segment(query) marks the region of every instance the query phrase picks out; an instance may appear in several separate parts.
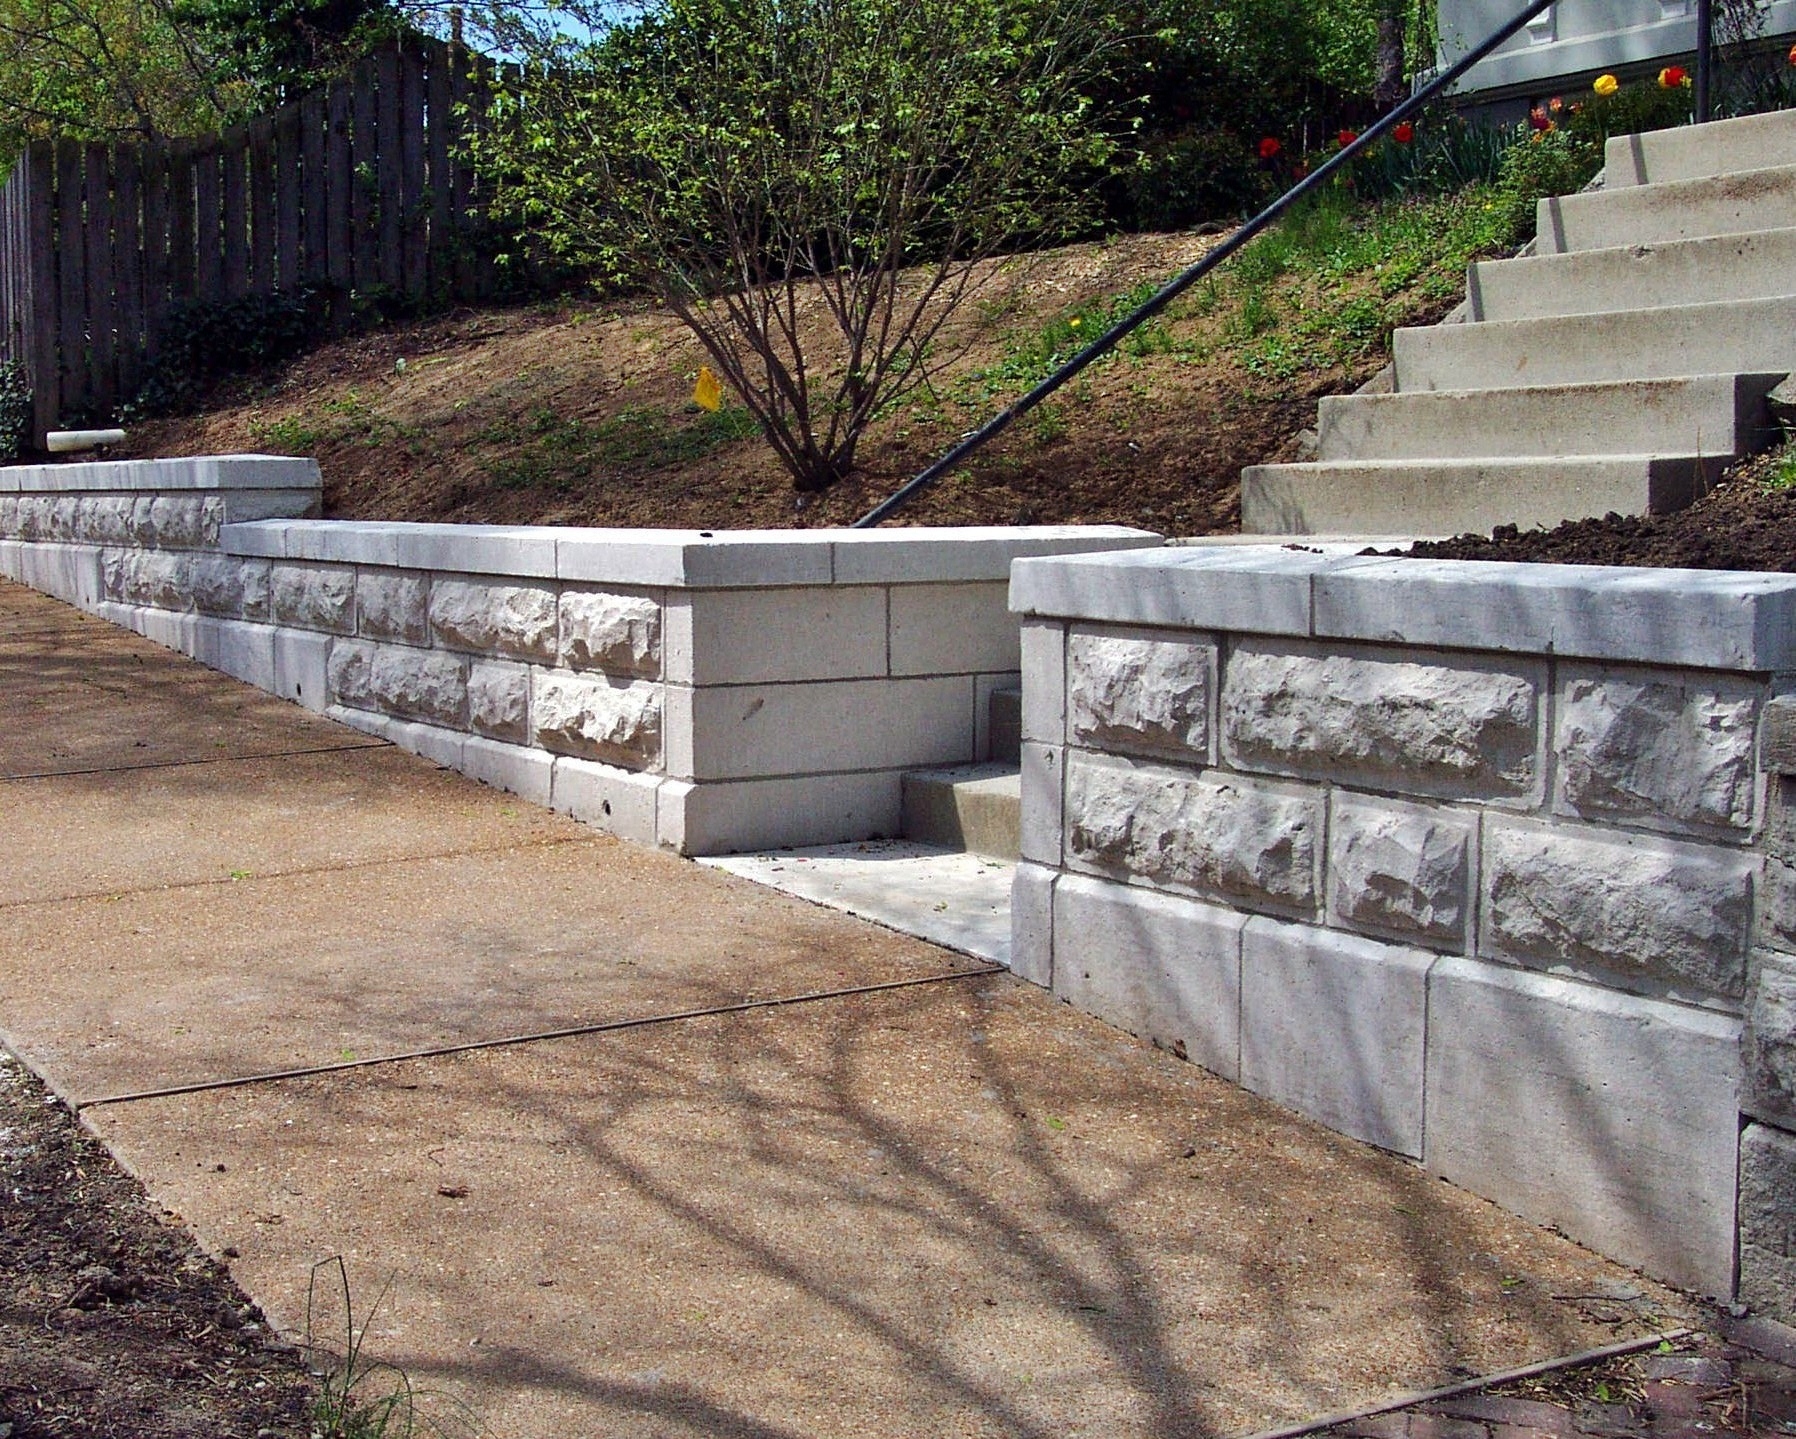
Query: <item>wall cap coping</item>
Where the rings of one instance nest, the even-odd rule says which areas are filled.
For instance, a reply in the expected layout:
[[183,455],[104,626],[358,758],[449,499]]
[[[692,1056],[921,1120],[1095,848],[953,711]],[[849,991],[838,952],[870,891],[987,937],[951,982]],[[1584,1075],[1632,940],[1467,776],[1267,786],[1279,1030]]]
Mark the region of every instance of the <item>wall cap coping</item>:
[[1022,615],[1183,628],[1528,654],[1752,672],[1796,669],[1796,574],[1395,558],[1329,553],[1320,547],[1273,543],[1022,559],[1013,570],[1009,604]]
[[1015,558],[1161,545],[1158,534],[1118,526],[968,527],[875,532],[840,530],[695,530],[502,526],[359,521],[270,520],[223,526],[220,546],[228,554],[648,587],[720,588],[1006,581]]
[[240,455],[144,460],[116,460],[0,467],[0,494],[39,494],[63,492],[152,494],[169,491],[322,490],[321,472],[315,459],[246,454]]

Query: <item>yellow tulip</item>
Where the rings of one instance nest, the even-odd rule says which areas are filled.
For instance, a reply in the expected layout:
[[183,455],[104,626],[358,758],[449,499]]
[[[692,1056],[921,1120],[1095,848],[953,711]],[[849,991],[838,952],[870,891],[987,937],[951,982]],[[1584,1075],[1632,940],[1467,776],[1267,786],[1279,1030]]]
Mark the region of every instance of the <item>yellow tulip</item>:
[[1611,74],[1603,74],[1596,79],[1593,88],[1598,95],[1605,97],[1614,95],[1620,88],[1619,81]]

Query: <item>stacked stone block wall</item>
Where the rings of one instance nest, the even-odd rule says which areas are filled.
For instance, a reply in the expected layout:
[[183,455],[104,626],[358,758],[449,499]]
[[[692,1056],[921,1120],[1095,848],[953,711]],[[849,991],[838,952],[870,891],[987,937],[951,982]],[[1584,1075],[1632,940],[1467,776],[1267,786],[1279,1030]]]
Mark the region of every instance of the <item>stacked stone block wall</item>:
[[1784,577],[1425,563],[1278,549],[1195,549],[1018,564],[1011,597],[1024,619],[1024,838],[1013,909],[1015,969],[1084,1008],[1345,1133],[1412,1157],[1449,1179],[1671,1281],[1796,1317],[1796,941],[1796,702],[1796,581]]
[[221,459],[26,467],[0,471],[0,570],[345,723],[623,836],[694,854],[895,834],[903,770],[983,758],[990,691],[1018,681],[1017,622],[1005,607],[1008,566],[1014,555],[1159,543],[1144,531],[1055,529],[889,533],[616,531],[318,521],[319,475],[311,461],[232,456]]

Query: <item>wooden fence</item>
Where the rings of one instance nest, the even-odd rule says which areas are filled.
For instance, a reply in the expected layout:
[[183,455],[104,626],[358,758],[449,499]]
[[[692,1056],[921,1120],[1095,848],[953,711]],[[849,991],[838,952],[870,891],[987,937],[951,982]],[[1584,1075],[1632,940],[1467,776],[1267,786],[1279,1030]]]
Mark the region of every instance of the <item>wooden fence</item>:
[[156,358],[162,321],[175,306],[313,286],[323,290],[342,319],[357,293],[472,300],[491,294],[494,276],[476,241],[482,198],[459,145],[468,125],[481,123],[491,78],[460,48],[414,39],[373,54],[350,75],[270,115],[204,139],[113,146],[65,141],[32,143],[0,193],[0,356],[22,363],[34,393],[34,444],[45,431],[76,420],[104,420],[135,393]]

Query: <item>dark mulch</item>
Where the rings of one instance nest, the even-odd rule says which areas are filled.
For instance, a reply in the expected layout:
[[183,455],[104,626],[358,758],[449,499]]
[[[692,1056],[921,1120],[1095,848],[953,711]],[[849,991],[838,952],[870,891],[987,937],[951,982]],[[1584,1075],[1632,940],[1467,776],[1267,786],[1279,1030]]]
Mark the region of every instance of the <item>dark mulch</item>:
[[143,1190],[24,1068],[0,1052],[0,1436],[19,1439],[294,1439],[310,1434],[314,1388],[300,1353],[271,1334],[260,1313],[217,1262],[202,1252],[176,1219],[148,1203]]

